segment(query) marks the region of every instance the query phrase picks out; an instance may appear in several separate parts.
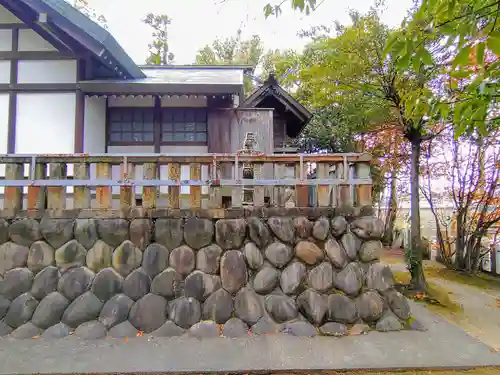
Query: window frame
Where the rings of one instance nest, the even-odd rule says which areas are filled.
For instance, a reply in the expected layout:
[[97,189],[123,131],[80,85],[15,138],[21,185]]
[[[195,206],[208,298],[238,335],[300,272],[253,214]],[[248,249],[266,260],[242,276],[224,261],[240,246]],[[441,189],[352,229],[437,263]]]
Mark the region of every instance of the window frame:
[[[108,107],[106,132],[107,146],[127,146],[131,145],[138,146],[150,146],[155,144],[155,107],[130,107]],[[131,131],[113,131],[112,127],[114,122],[113,117],[113,111],[121,112],[122,122],[123,124],[123,112],[127,112],[132,113],[131,127]],[[151,133],[153,138],[149,141],[121,140],[112,140],[112,133],[120,133],[118,134],[128,133],[135,134],[133,133],[142,134],[142,135]],[[142,111],[142,130],[134,131],[134,126],[135,112]],[[144,126],[145,122],[144,120],[146,112],[150,112],[151,120],[151,130],[145,131]]]
[[[160,145],[208,145],[208,111],[206,107],[162,107],[161,110],[159,125],[160,127],[159,134],[160,140],[159,138]],[[172,120],[169,122],[165,121],[165,113],[172,110],[172,116],[175,116],[175,112],[184,111],[184,117],[186,111],[190,111],[194,112],[193,119],[192,121],[187,121],[184,119],[177,118],[177,124],[184,124],[184,126],[188,123],[194,123],[194,130],[188,130],[176,131],[175,129],[176,121]],[[187,140],[163,140],[163,133],[171,133],[174,138],[176,133],[187,134],[191,133],[194,134],[205,134],[205,140],[195,140],[191,141]],[[172,125],[172,131],[164,130],[164,126],[169,123]],[[204,124],[204,130],[197,130],[197,124]],[[197,113],[202,113],[202,118],[200,121]]]

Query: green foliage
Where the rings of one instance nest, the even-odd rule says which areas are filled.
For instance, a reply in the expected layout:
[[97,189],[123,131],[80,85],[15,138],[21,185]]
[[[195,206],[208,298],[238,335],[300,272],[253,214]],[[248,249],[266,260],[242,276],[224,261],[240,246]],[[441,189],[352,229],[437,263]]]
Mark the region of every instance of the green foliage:
[[107,21],[104,15],[100,14],[97,13],[96,10],[89,5],[88,0],[74,0],[69,2],[82,13],[95,22],[105,29],[107,29]]
[[156,15],[152,13],[148,13],[143,22],[151,27],[153,30],[152,36],[153,40],[149,45],[149,55],[146,60],[146,64],[159,65],[167,65],[172,64],[175,55],[169,51],[168,36],[168,27],[171,23],[172,20],[166,14]]

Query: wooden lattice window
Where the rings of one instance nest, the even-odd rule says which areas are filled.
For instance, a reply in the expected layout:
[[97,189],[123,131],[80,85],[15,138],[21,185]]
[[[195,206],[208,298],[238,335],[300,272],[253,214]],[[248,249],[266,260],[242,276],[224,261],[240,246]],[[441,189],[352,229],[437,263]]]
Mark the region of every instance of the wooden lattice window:
[[109,109],[108,142],[110,145],[117,144],[153,144],[154,138],[154,108],[133,108],[111,107]]
[[207,144],[207,112],[205,108],[162,108],[161,125],[161,144],[180,144],[184,143],[191,144],[195,143],[202,144]]

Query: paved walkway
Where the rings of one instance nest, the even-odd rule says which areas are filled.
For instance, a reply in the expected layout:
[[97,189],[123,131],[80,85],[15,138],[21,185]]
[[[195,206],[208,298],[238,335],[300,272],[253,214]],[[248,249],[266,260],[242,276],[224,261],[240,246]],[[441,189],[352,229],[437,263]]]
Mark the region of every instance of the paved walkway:
[[31,340],[0,339],[0,374],[21,374],[34,373],[43,374],[66,373],[129,373],[133,372],[148,373],[185,372],[237,372],[295,370],[332,370],[426,368],[462,368],[484,366],[500,366],[500,355],[453,325],[436,316],[422,306],[412,303],[413,314],[429,329],[425,332],[410,331],[389,333],[372,332],[365,336],[344,337],[339,339],[326,337],[300,338],[284,335],[261,336],[238,339],[218,338],[200,340],[191,338],[150,339],[143,337],[127,340],[109,339],[94,341],[83,341],[73,336],[58,340],[35,339]]

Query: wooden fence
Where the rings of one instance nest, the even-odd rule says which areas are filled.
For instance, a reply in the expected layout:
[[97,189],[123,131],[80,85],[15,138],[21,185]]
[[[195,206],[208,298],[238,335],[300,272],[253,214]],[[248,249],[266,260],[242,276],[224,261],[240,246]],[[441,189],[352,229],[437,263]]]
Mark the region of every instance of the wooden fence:
[[[371,205],[370,154],[353,154],[279,155],[203,154],[196,155],[128,154],[106,154],[94,155],[80,154],[58,155],[0,155],[0,165],[5,165],[5,178],[0,180],[0,187],[4,187],[3,208],[16,211],[49,209],[58,210],[70,208],[79,209],[111,209],[114,201],[119,202],[119,209],[127,209],[139,205],[146,209],[159,208],[180,208],[180,188],[189,185],[188,208],[202,208],[202,185],[209,192],[203,197],[208,208],[218,208],[229,207],[222,191],[229,188],[230,202],[229,206],[235,208],[245,206],[263,207],[267,206],[282,207],[339,206],[344,204]],[[181,180],[181,165],[189,165],[190,180]],[[112,166],[120,166],[120,178],[112,178]],[[160,178],[160,168],[168,169],[168,179]],[[202,166],[208,170],[208,179],[202,180]],[[230,179],[224,179],[224,167],[232,175]],[[272,170],[273,177],[264,176],[263,170]],[[142,170],[142,177],[138,178],[135,169],[140,166]],[[112,193],[113,188],[120,190],[115,200]],[[315,190],[314,201],[310,199],[311,186]],[[161,195],[160,188],[165,186],[168,193]],[[316,178],[309,178],[313,170]],[[139,186],[141,194],[136,193]],[[289,176],[292,169],[293,177]]]

